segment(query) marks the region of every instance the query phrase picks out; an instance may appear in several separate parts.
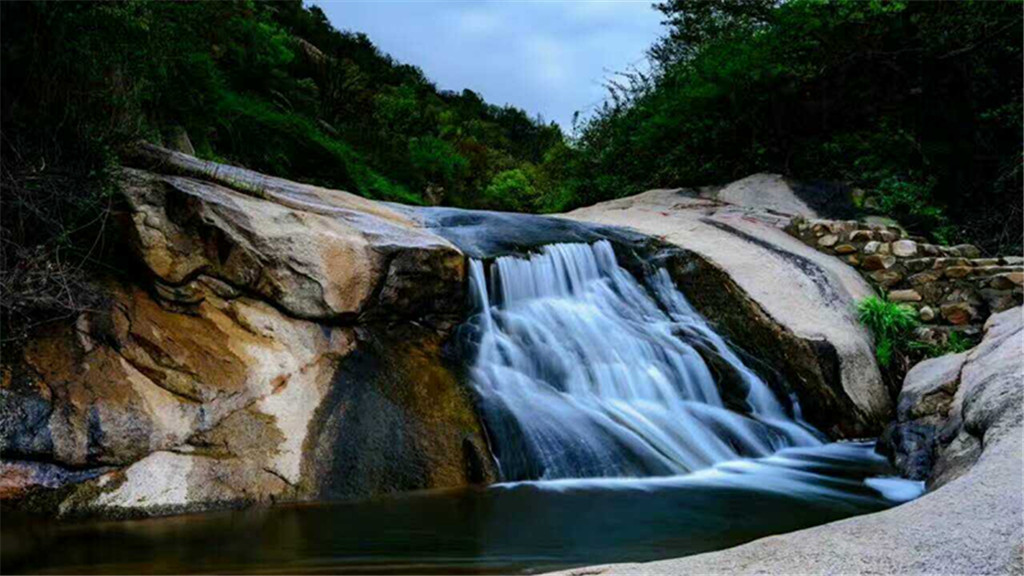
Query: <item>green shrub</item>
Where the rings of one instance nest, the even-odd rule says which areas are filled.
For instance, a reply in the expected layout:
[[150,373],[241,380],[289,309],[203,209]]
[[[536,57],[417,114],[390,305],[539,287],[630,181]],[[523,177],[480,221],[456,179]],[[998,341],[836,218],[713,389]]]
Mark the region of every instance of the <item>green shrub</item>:
[[484,192],[484,199],[487,206],[494,209],[513,211],[532,211],[538,199],[537,193],[525,171],[519,168],[501,172],[495,176]]
[[935,357],[965,352],[972,348],[977,344],[974,340],[957,332],[951,332],[944,343],[939,345],[923,342],[911,342],[910,348],[924,353],[927,357]]
[[871,331],[875,339],[876,349],[876,356],[880,365],[888,368],[897,353],[904,353],[910,349],[913,330],[918,326],[917,313],[909,306],[896,303],[889,301],[883,297],[872,296],[861,300],[857,305],[859,321]]

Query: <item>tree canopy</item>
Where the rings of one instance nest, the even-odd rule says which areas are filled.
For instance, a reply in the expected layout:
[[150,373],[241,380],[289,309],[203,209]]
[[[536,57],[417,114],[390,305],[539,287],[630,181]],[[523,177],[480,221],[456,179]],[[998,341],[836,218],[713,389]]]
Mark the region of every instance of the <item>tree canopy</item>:
[[820,0],[668,0],[656,6],[665,14],[668,34],[651,47],[652,73],[629,73],[613,85],[610,101],[584,127],[577,146],[575,200],[581,204],[634,193],[646,188],[724,183],[758,171],[776,172],[799,179],[844,182],[867,190],[868,210],[892,216],[921,233],[927,233],[944,242],[972,241],[991,251],[1020,251],[1022,230],[1022,5],[1018,2],[927,2]]

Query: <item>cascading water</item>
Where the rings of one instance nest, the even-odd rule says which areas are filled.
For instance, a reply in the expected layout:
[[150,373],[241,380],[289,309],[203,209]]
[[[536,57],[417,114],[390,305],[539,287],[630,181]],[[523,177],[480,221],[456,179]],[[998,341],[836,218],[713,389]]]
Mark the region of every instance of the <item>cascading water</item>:
[[21,528],[5,516],[3,543],[15,542],[2,560],[9,572],[76,572],[85,567],[131,572],[157,557],[174,571],[402,573],[533,573],[578,565],[644,561],[727,548],[756,538],[880,510],[921,495],[923,483],[898,479],[870,442],[824,443],[813,429],[799,422],[797,407],[758,378],[690,306],[663,269],[654,271],[641,283],[618,265],[610,244],[553,244],[529,258],[498,258],[487,271],[480,261],[472,261],[472,283],[479,310],[467,325],[477,352],[470,370],[503,481],[485,490],[448,490],[324,506],[279,507],[256,514],[250,511],[190,517],[185,539],[178,519],[79,526],[71,532],[61,523],[42,533]]
[[[482,261],[471,261],[471,283],[478,311],[471,323],[476,326],[478,351],[471,372],[503,480],[658,476],[684,474],[730,460],[768,456],[784,448],[820,445],[819,435],[793,418],[766,383],[750,370],[689,304],[662,268],[651,275],[644,286],[618,264],[609,241],[592,244],[553,244],[528,258],[500,257],[491,265],[489,276]],[[731,401],[726,402],[707,360],[730,373]]]

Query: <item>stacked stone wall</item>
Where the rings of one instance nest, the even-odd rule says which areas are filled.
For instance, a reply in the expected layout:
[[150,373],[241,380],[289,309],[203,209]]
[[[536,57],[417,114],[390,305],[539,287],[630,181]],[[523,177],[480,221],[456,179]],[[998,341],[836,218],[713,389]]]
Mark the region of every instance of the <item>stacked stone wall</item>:
[[924,238],[909,236],[899,227],[855,221],[812,220],[796,217],[786,226],[786,231],[806,244],[822,252],[836,256],[855,268],[890,300],[905,303],[915,308],[922,323],[939,337],[951,331],[977,332],[989,315],[1021,305],[1024,295],[1024,256],[983,257],[980,250],[974,245],[941,246],[926,242]]

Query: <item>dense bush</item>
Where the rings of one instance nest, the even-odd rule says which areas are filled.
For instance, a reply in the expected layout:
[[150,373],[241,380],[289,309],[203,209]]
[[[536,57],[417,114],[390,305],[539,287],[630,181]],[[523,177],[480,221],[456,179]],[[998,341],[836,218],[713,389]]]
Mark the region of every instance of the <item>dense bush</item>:
[[658,5],[666,17],[670,33],[650,49],[655,69],[649,74],[628,73],[614,83],[610,102],[583,127],[579,142],[577,203],[586,203],[633,193],[646,188],[723,183],[759,171],[774,171],[805,180],[823,179],[848,183],[870,191],[866,208],[895,217],[918,232],[931,234],[941,241],[971,240],[991,252],[1020,251],[1022,230],[1021,160],[1022,10],[1021,2],[941,2],[776,0],[667,0]]

